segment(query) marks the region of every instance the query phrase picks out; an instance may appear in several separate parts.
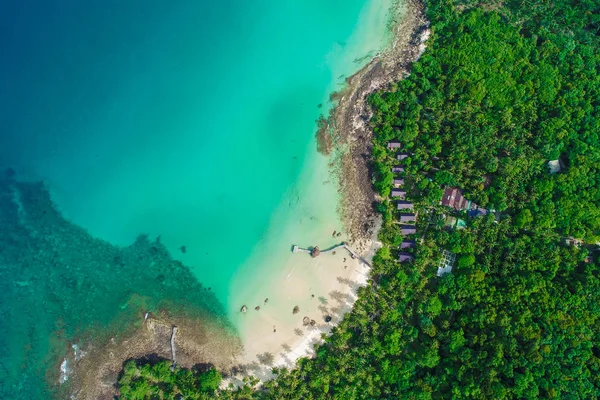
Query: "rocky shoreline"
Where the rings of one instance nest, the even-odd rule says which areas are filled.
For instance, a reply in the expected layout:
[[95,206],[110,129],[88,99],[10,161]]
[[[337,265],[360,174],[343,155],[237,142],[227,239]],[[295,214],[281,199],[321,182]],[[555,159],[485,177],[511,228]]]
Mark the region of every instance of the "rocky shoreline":
[[[335,160],[333,166],[339,180],[340,202],[340,214],[346,230],[351,239],[352,246],[361,254],[372,252],[381,221],[373,206],[376,199],[371,180],[370,162],[372,150],[372,130],[369,124],[371,113],[367,101],[368,96],[375,91],[389,87],[409,74],[411,64],[417,60],[425,49],[425,43],[429,35],[429,24],[425,17],[424,4],[418,0],[409,0],[394,6],[395,14],[392,21],[393,43],[364,67],[346,80],[347,87],[331,96],[339,101],[331,111],[327,123],[327,130],[320,126],[319,141],[325,140],[335,146]],[[331,137],[323,139],[324,131]]]
[[[177,364],[185,368],[189,368],[209,362],[219,370],[228,371],[235,365],[235,357],[243,350],[240,341],[228,328],[218,321],[205,318],[178,316],[164,312],[147,315],[139,327],[124,337],[113,337],[106,344],[98,345],[89,344],[79,351],[70,352],[65,359],[72,367],[68,382],[68,397],[85,400],[112,399],[118,394],[117,381],[125,363],[129,360],[171,360],[173,355],[172,343],[177,351]],[[177,327],[177,335],[173,337],[173,327]]]
[[[423,5],[419,0],[409,0],[405,2],[397,2],[392,9],[392,27],[393,41],[387,50],[378,55],[359,71],[347,79],[345,89],[332,95],[332,100],[337,102],[327,118],[320,118],[317,122],[317,148],[319,152],[332,158],[331,166],[338,181],[340,196],[339,212],[351,247],[366,260],[370,261],[380,246],[377,237],[381,223],[381,217],[374,209],[374,203],[377,199],[371,181],[370,163],[372,146],[372,132],[369,122],[371,115],[367,102],[368,96],[375,91],[386,88],[407,76],[411,65],[423,53],[429,33]],[[334,324],[321,324],[315,329],[310,330],[301,340],[268,362],[240,366],[237,373],[226,377],[224,384],[240,385],[242,377],[255,376],[262,381],[273,379],[272,366],[293,369],[297,359],[303,357],[314,357],[314,345],[323,341],[323,335],[330,335],[333,328],[353,306],[357,298],[357,289],[367,284],[370,271],[367,263],[360,263],[352,268],[350,292],[340,293],[348,300],[337,310]],[[334,262],[330,262],[329,267],[333,267]]]

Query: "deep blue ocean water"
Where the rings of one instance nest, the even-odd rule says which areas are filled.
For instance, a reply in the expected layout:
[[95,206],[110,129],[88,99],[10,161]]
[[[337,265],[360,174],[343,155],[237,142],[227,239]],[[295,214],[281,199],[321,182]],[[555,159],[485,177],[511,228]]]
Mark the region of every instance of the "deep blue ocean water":
[[[354,61],[380,49],[385,36],[384,19],[389,0],[241,0],[168,2],[153,0],[55,1],[13,0],[0,2],[0,167],[13,167],[19,179],[44,180],[63,216],[95,236],[118,246],[130,246],[139,234],[147,233],[151,241],[158,237],[172,255],[190,267],[192,276],[211,288],[226,309],[231,279],[268,232],[272,216],[303,173],[325,163],[316,153],[314,139],[316,117],[327,111],[330,92],[341,87],[344,78],[362,65]],[[50,257],[10,233],[19,220],[8,205],[4,217],[2,277],[7,290],[0,297],[2,310],[11,310],[18,298],[28,298],[28,317],[11,325],[18,314],[3,312],[1,322],[4,347],[0,354],[0,398],[3,393],[22,393],[25,398],[39,398],[44,382],[35,382],[39,372],[55,366],[44,342],[54,341],[57,325],[66,319],[57,312],[71,312],[66,333],[88,328],[95,318],[76,314],[85,310],[51,307],[52,299],[70,296],[65,305],[87,295],[80,284],[94,285],[88,265],[79,265],[75,274],[66,271],[43,283],[33,278],[49,273],[32,268],[48,268]],[[107,279],[121,296],[140,292],[140,280],[118,281]],[[38,371],[26,381],[16,379],[19,369]],[[115,311],[106,305],[101,322]],[[70,253],[71,265],[85,258]],[[63,251],[75,252],[74,246],[64,246]],[[67,240],[58,231],[54,240]],[[68,268],[59,261],[54,268]]]

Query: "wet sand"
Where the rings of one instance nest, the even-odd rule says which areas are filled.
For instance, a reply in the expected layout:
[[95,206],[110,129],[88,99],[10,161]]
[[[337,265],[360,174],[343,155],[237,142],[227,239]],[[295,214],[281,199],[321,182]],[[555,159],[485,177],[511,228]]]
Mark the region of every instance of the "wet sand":
[[[266,304],[262,301],[257,312],[254,303],[247,305],[249,309],[238,317],[248,320],[243,330],[247,336],[241,339],[245,343],[243,355],[239,358],[239,372],[224,383],[239,382],[245,376],[252,375],[262,380],[271,379],[271,367],[292,367],[299,357],[313,356],[313,345],[322,341],[321,335],[330,333],[332,328],[342,319],[344,314],[351,310],[359,287],[363,286],[367,283],[370,266],[358,259],[353,259],[348,251],[342,248],[331,254],[323,254],[315,258],[305,253],[292,254],[289,261],[281,271],[277,286],[269,292],[273,295]],[[365,261],[370,262],[373,252],[365,255]],[[298,307],[299,311],[294,314],[294,307]],[[330,321],[326,322],[326,317],[331,317]]]
[[[370,268],[352,257],[343,248],[334,255],[326,254],[313,259],[307,254],[293,254],[277,272],[277,276],[269,278],[271,298],[267,304],[247,303],[248,311],[238,317],[248,319],[243,330],[247,336],[241,338],[245,345],[244,353],[238,360],[240,364],[224,382],[224,386],[230,383],[239,383],[243,377],[252,375],[263,380],[272,378],[271,368],[276,367],[292,368],[299,357],[314,357],[314,345],[323,342],[323,337],[352,309],[358,288],[367,284]],[[327,120],[327,128],[321,127],[318,139],[325,154],[332,153],[332,173],[336,177],[341,201],[338,209],[344,228],[344,240],[369,263],[380,244],[376,240],[381,221],[373,208],[376,197],[372,187],[369,166],[372,133],[368,123],[371,114],[365,99],[369,94],[407,76],[410,66],[424,51],[429,32],[422,3],[410,0],[397,5],[393,28],[395,39],[389,49],[375,57],[369,64],[348,79],[346,88],[333,96],[339,101]],[[316,322],[314,326],[302,324],[305,317]],[[301,310],[296,314],[292,313],[295,306]],[[325,316],[331,316],[331,322],[325,322]],[[323,137],[324,133],[332,136]],[[253,309],[258,305],[260,310]]]
[[[123,361],[128,358],[136,358],[152,353],[169,359],[170,324],[181,326],[176,338],[182,348],[180,365],[187,367],[203,362],[211,362],[226,374],[222,386],[240,383],[243,378],[251,375],[264,380],[272,378],[271,368],[276,367],[293,368],[298,357],[314,357],[314,348],[353,307],[358,289],[368,283],[370,267],[354,258],[344,249],[339,249],[335,254],[324,254],[314,259],[303,253],[291,254],[291,244],[310,245],[305,243],[290,243],[289,253],[262,286],[251,288],[254,292],[247,297],[247,311],[235,316],[242,325],[243,350],[233,341],[216,340],[215,334],[202,335],[202,340],[193,337],[199,332],[208,332],[199,322],[158,319],[142,326],[130,339],[112,343],[93,357],[89,355],[81,359],[98,365],[77,365],[79,371],[104,371],[96,377],[85,379],[84,385],[93,396],[80,398],[99,398],[115,391],[113,386]],[[369,167],[372,133],[367,123],[371,115],[365,100],[369,94],[405,77],[409,72],[410,65],[422,54],[429,33],[423,11],[423,5],[418,1],[409,0],[398,5],[393,27],[395,39],[389,49],[376,56],[371,62],[347,80],[346,88],[335,95],[338,103],[328,116],[326,133],[332,136],[327,140],[333,143],[331,172],[336,179],[340,197],[339,212],[345,235],[333,238],[330,233],[341,226],[323,226],[320,238],[329,237],[327,243],[310,243],[325,247],[344,241],[369,263],[379,245],[376,239],[381,219],[372,209],[376,198],[372,188]],[[309,325],[302,323],[306,316]],[[296,305],[300,311],[292,313]],[[328,315],[332,321],[324,321]]]

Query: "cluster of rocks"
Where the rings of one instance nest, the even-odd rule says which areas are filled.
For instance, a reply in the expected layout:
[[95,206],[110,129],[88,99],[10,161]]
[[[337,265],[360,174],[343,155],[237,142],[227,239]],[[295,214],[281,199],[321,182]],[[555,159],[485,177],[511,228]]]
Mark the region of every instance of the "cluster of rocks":
[[[303,319],[303,326],[316,326],[316,320],[312,319],[307,316],[306,315]],[[293,309],[292,312],[294,314],[298,314],[300,311],[300,307],[296,305]],[[243,305],[240,310],[242,313],[246,313],[248,309],[247,305]],[[325,322],[329,323],[332,319],[332,317],[328,315],[327,314],[324,318]],[[256,306],[254,310],[258,311],[260,310],[260,306]],[[264,299],[264,304],[267,304],[268,300],[268,298]],[[276,332],[275,325],[274,328],[273,332]],[[311,296],[314,298],[314,295]]]
[[[243,305],[240,310],[240,312],[245,313],[247,312],[248,308],[246,305]],[[265,306],[268,302],[270,300],[267,298],[265,298],[264,302]],[[257,311],[261,310],[260,309],[260,306],[256,306],[255,309]]]

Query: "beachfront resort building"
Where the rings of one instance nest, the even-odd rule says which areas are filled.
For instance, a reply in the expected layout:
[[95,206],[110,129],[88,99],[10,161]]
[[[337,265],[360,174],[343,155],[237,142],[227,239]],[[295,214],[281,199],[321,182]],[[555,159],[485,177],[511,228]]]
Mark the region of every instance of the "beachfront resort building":
[[397,154],[397,160],[400,161],[401,161],[409,157],[411,155],[408,153],[403,153],[405,152]]
[[490,211],[480,207],[473,202],[466,199],[465,198],[460,190],[460,189],[451,187],[450,188],[446,188],[442,197],[440,204],[444,206],[450,207],[458,211],[467,210],[470,216],[474,217],[487,215]]
[[405,171],[404,167],[402,166],[393,166],[392,168],[392,172],[395,173],[404,173]]
[[456,260],[456,255],[453,253],[443,249],[441,259],[438,265],[437,274],[438,277],[451,272],[451,271]]
[[416,227],[411,225],[402,225],[401,228],[401,234],[404,236],[409,235],[416,234]]
[[393,184],[395,187],[399,187],[404,185],[404,179],[400,178],[394,178],[393,180]]
[[391,196],[394,197],[402,197],[402,198],[406,197],[406,191],[402,189],[397,189],[395,188],[391,190]]
[[469,208],[470,202],[466,200],[459,189],[450,187],[445,190],[443,196],[441,200],[441,205],[453,208],[457,210],[464,210]]
[[403,240],[403,241],[400,246],[401,249],[415,248],[416,246],[416,241],[414,240]]
[[401,252],[398,260],[401,263],[406,262],[410,262],[414,260],[414,256],[412,254],[404,252]]
[[397,204],[397,209],[400,210],[406,210],[413,209],[413,203],[408,201],[398,201]]
[[416,220],[416,215],[414,214],[401,214],[400,217],[399,221],[404,223],[407,222],[415,222]]
[[391,140],[393,141],[389,141],[387,145],[388,149],[400,149],[401,147],[401,143],[397,140]]

